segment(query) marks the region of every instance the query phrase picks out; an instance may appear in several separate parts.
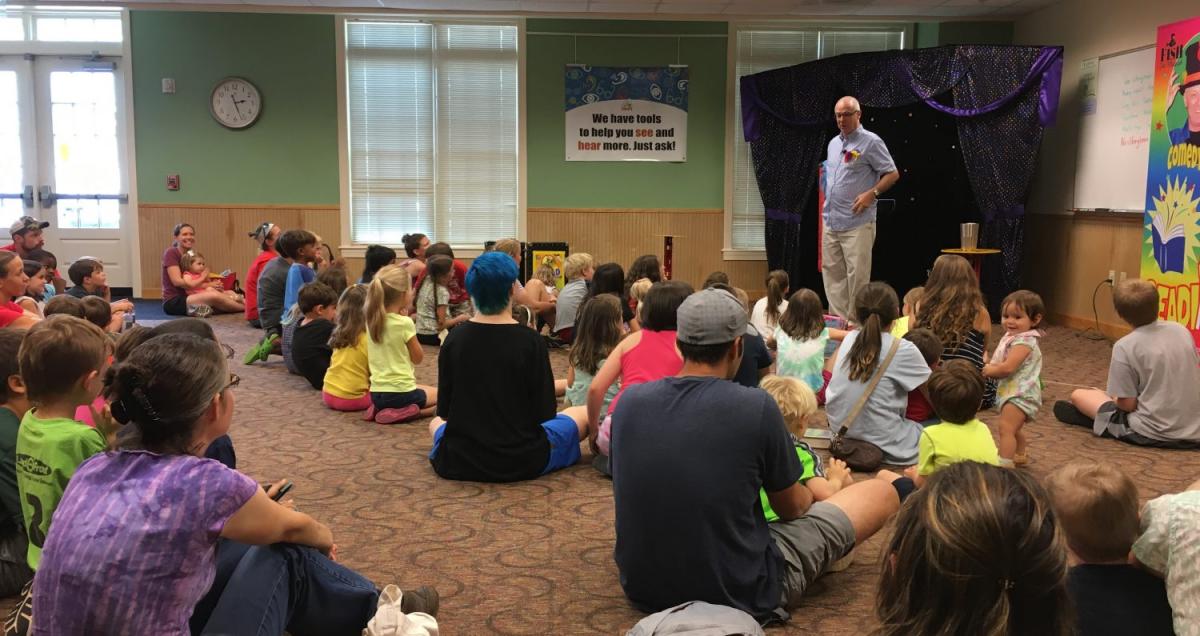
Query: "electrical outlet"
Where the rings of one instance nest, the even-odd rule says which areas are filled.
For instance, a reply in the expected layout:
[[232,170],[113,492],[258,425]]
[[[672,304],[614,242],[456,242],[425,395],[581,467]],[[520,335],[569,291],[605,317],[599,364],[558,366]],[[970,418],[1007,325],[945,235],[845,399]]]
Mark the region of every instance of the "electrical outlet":
[[1114,270],[1109,270],[1108,273],[1107,281],[1111,283],[1115,283],[1116,281],[1116,271]]

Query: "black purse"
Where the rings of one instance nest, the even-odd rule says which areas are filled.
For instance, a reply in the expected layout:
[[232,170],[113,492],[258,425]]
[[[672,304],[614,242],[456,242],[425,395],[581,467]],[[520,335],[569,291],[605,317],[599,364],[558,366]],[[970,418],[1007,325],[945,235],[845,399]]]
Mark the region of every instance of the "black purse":
[[844,461],[851,470],[859,472],[874,472],[883,464],[884,453],[878,446],[866,441],[848,438],[845,436],[850,426],[861,412],[896,353],[900,344],[900,339],[893,337],[893,343],[886,356],[877,368],[868,385],[838,430],[830,446],[830,452],[833,457]]

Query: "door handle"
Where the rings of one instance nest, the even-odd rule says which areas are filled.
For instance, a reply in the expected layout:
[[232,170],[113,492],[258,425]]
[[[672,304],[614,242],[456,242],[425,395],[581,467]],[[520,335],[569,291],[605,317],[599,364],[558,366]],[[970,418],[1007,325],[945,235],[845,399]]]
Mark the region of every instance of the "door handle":
[[57,200],[65,199],[72,200],[77,199],[98,200],[115,200],[121,203],[128,203],[128,194],[100,194],[96,193],[88,194],[69,194],[57,193],[49,186],[44,185],[39,188],[38,199],[43,208],[48,208],[54,205]]

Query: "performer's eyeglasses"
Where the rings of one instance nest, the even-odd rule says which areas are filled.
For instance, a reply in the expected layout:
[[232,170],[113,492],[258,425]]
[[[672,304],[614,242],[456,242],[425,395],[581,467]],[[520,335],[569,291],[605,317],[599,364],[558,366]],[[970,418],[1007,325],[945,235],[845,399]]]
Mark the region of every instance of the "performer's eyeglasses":
[[850,112],[835,112],[835,117],[840,119],[841,118],[847,118],[852,117],[858,113],[858,111],[852,111]]

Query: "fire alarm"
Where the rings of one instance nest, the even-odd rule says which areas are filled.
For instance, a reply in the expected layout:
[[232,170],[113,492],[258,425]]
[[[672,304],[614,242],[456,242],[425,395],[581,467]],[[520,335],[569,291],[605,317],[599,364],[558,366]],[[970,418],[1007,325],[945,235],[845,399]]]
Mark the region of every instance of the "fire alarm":
[[167,177],[167,191],[178,191],[180,188],[180,178],[178,174],[168,174]]

